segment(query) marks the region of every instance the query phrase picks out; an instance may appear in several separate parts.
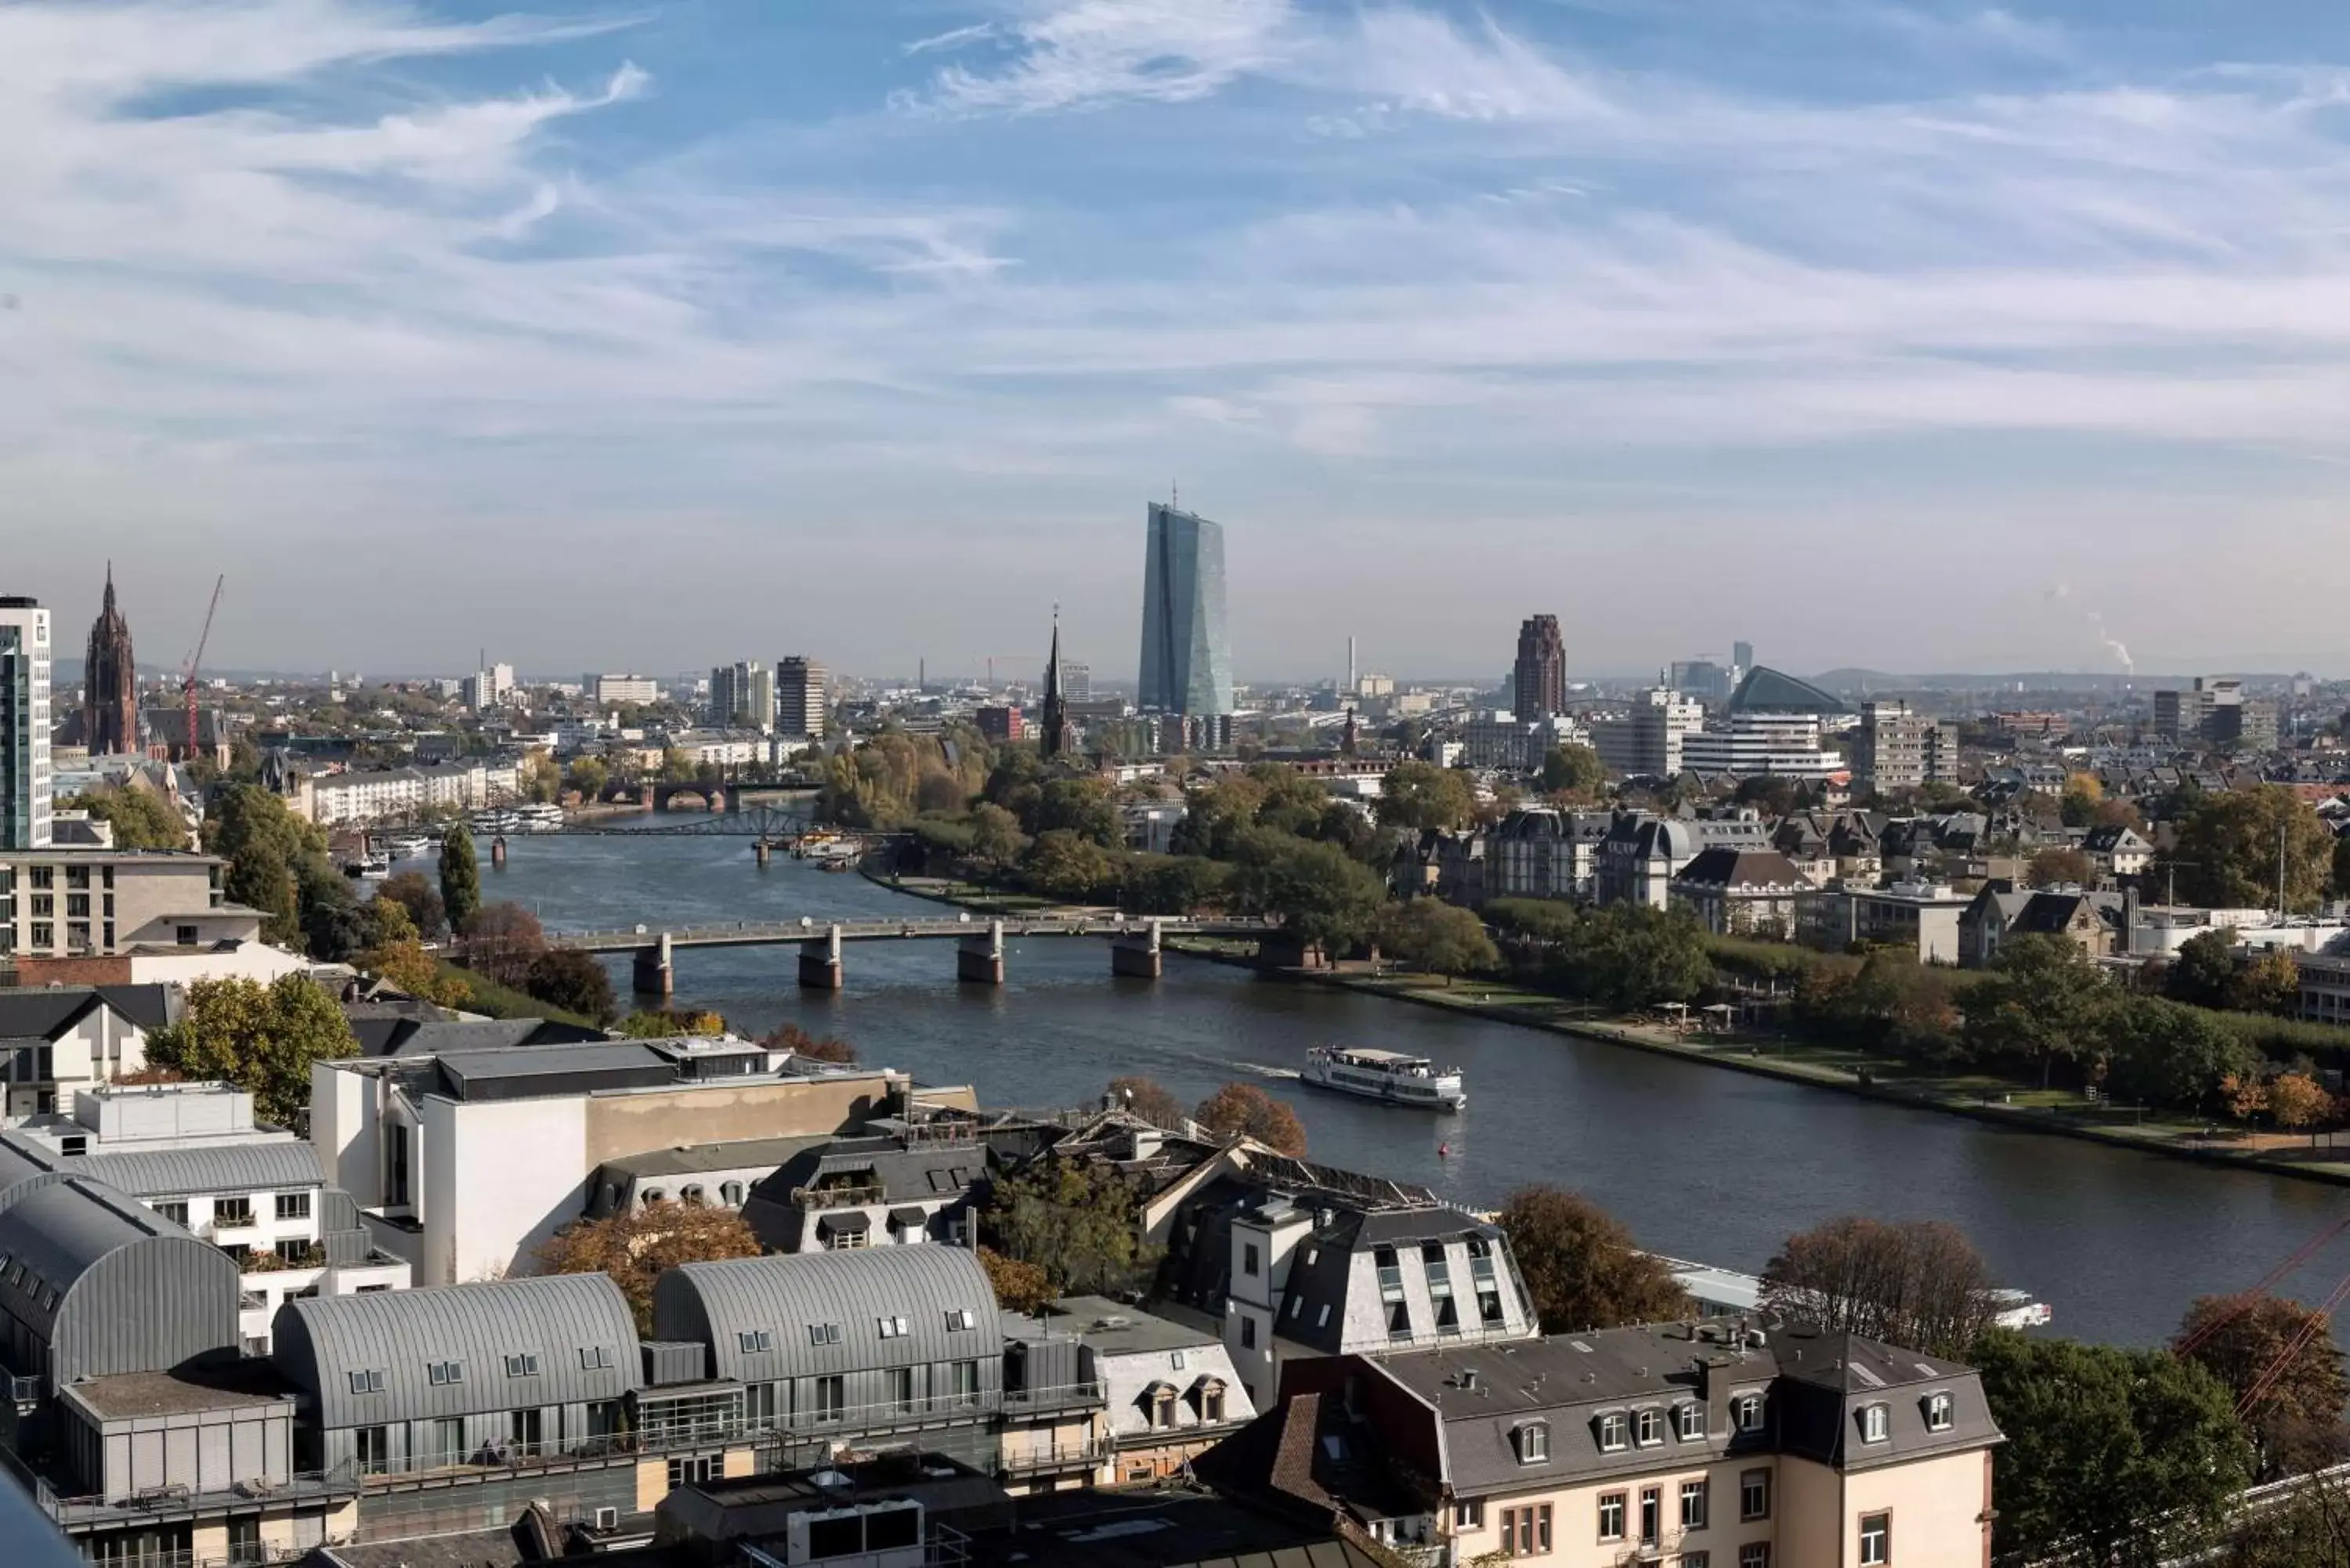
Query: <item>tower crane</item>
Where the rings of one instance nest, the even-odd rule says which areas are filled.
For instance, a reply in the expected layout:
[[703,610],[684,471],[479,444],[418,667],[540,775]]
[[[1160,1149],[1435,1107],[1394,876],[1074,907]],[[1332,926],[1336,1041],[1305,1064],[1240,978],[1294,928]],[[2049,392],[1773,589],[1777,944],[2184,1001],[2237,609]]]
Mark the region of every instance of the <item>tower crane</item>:
[[224,583],[224,573],[217,580],[199,638],[184,664],[182,680],[182,688],[186,715],[185,760],[193,762],[199,744],[199,721],[197,673]]

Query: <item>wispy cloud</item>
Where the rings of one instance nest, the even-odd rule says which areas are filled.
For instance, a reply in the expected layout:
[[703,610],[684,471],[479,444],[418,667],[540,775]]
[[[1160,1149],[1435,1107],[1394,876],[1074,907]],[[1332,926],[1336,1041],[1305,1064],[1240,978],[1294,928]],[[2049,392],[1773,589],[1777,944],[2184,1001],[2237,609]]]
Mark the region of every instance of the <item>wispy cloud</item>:
[[1200,99],[1279,59],[1295,12],[1291,0],[1061,0],[1027,8],[1003,25],[1010,57],[994,69],[951,66],[941,70],[925,92],[906,94],[899,101],[910,109],[951,113],[1036,113],[1092,108],[1124,99],[1177,103]]

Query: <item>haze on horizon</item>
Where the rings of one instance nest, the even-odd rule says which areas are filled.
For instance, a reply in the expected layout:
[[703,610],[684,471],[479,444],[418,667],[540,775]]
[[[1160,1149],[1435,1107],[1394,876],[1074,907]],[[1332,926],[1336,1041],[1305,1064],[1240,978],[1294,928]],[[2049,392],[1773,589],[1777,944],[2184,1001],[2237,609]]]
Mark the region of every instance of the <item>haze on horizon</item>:
[[2009,10],[1939,0],[860,0],[853,5],[685,0],[635,10],[557,1],[524,14],[461,0],[24,0],[1,7],[0,591],[39,595],[77,649],[110,558],[146,663],[175,661],[227,572],[211,667],[457,671],[482,648],[528,670],[679,670],[806,650],[853,672],[1034,672],[1058,600],[1069,657],[1132,678],[1146,503],[1168,494],[1226,525],[1233,644],[1242,679],[1336,673],[1353,632],[1366,670],[1498,672],[1524,613],[1560,614],[1575,672],[1631,671],[1750,641],[1782,669],[2119,670],[2111,638],[2148,670],[2329,669],[2331,610],[2350,588],[2350,36],[2322,6],[2070,0]]

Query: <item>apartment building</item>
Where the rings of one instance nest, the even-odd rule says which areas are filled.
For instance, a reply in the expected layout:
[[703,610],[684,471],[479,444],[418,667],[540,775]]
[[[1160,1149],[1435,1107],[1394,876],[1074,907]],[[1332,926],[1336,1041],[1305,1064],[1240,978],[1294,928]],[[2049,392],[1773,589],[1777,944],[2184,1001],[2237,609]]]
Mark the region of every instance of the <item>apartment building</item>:
[[1605,811],[1563,812],[1546,806],[1514,809],[1484,836],[1482,898],[1543,898],[1590,901],[1597,897],[1599,851],[1612,826],[1610,815]]
[[136,1072],[145,1064],[145,1038],[175,1018],[178,997],[171,986],[149,985],[47,987],[0,991],[0,1083],[5,1085],[0,1118],[9,1121],[54,1113],[62,1105],[71,1106],[76,1092],[101,1085],[120,1074]]
[[[1158,1315],[1099,1296],[1075,1296],[1053,1301],[1040,1319],[1007,1313],[1003,1316],[1006,1353],[1004,1469],[1009,1476],[1076,1469],[1097,1485],[1139,1485],[1181,1476],[1193,1460],[1254,1418],[1257,1412],[1222,1342],[1212,1330]],[[1052,1402],[1058,1418],[1024,1435],[1011,1422],[1028,1404]],[[1055,1400],[1055,1391],[1082,1397]]]
[[[969,1240],[972,1196],[987,1173],[986,1150],[971,1121],[957,1119],[912,1122],[889,1116],[871,1121],[858,1136],[823,1140],[791,1155],[753,1185],[743,1206],[745,1218],[765,1249],[786,1253]],[[680,1189],[684,1201],[707,1200],[702,1194]]]
[[583,684],[598,708],[626,705],[650,705],[660,700],[656,678],[629,673],[596,673],[584,678]]
[[[1732,1324],[1664,1324],[1407,1355],[1345,1355],[1285,1367],[1282,1397],[1343,1405],[1347,1428],[1326,1437],[1365,1457],[1363,1490],[1383,1540],[1444,1549],[1454,1562],[1535,1556],[1568,1568],[1665,1563],[1700,1568],[1981,1568],[1991,1550],[1991,1449],[2002,1440],[1971,1368],[1855,1336],[1795,1328],[1759,1334]],[[1418,1478],[1417,1499],[1390,1482],[1399,1474]]]
[[1863,704],[1860,726],[1856,733],[1852,769],[1854,782],[1882,793],[1918,789],[1933,783],[1955,783],[1958,772],[1959,744],[1957,725],[1912,711],[1906,701],[1880,701]]
[[1702,849],[1674,875],[1669,884],[1670,906],[1691,910],[1707,930],[1718,935],[1752,935],[1774,938],[1791,937],[1796,929],[1799,906],[1814,891],[1812,885],[1788,858],[1775,849],[1716,846]]
[[519,763],[511,759],[474,760],[392,769],[363,770],[317,775],[310,780],[312,820],[322,826],[405,819],[435,813],[474,810],[511,802],[519,795]]
[[46,848],[0,852],[0,964],[15,958],[106,956],[154,948],[195,948],[259,941],[260,912],[227,901],[222,889],[226,862],[215,857],[181,852],[133,851],[54,846]]
[[1703,851],[1717,847],[1741,851],[1770,849],[1771,829],[1752,809],[1743,809],[1729,815],[1705,817],[1661,817],[1637,811],[1617,811],[1596,853],[1596,888],[1599,903],[1637,902],[1661,909],[1669,906],[1672,880]]

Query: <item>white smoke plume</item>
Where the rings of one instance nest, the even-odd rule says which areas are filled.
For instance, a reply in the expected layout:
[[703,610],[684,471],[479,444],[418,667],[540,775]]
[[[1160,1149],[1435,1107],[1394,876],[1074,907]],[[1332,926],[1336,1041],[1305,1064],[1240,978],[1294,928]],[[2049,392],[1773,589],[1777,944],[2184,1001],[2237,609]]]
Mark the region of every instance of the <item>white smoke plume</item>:
[[[2085,609],[2083,613],[2104,647],[2116,658],[2127,673],[2135,676],[2135,661],[2126,646],[2108,632],[2101,612],[2094,609]],[[2050,603],[2069,600],[2072,591],[2068,583],[2059,582],[2045,590],[2043,598]]]

